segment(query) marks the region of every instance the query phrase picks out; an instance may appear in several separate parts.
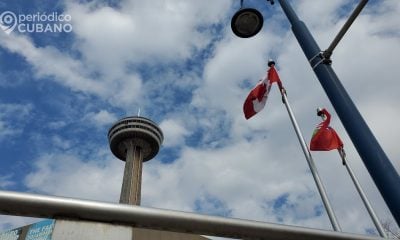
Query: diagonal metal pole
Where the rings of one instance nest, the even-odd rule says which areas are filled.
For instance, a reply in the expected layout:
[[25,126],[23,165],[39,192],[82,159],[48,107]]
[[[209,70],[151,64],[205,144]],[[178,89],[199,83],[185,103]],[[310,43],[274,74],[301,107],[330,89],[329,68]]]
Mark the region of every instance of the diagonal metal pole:
[[359,154],[388,207],[393,215],[398,225],[400,225],[400,177],[361,115],[350,97],[338,78],[330,65],[326,64],[322,64],[324,59],[321,56],[321,51],[318,45],[304,23],[300,20],[287,0],[279,0],[280,5],[287,17],[292,27],[293,32],[307,58],[341,121]]
[[365,6],[367,4],[368,0],[361,0],[341,29],[332,42],[329,46],[324,52],[323,54],[326,59],[329,59],[333,52],[333,51],[345,34],[350,27],[351,25],[360,13]]
[[294,128],[302,149],[310,169],[316,184],[324,205],[331,223],[334,230],[337,231],[341,231],[341,229],[330,203],[324,187],[322,181],[319,176],[317,169],[308,147],[301,132],[289,103],[287,98],[285,89],[283,87],[281,90],[282,100],[285,105]]
[[346,168],[358,192],[374,224],[378,231],[380,236],[384,238],[388,238],[388,237],[383,227],[371,205],[359,182],[354,173],[352,169],[349,165],[347,161],[345,152],[343,148],[339,149],[338,150],[339,154],[342,159],[343,164]]

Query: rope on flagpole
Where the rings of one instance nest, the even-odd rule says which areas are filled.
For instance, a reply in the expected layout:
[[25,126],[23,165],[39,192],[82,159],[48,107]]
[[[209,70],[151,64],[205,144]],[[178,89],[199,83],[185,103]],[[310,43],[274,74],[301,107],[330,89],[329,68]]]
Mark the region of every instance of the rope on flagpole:
[[330,203],[324,187],[321,179],[320,178],[308,147],[301,132],[289,103],[286,94],[286,90],[282,87],[280,90],[282,96],[282,100],[285,105],[299,141],[306,159],[314,179],[321,197],[334,231],[341,231],[341,229]]
[[381,223],[378,218],[369,201],[360,184],[353,171],[346,160],[346,154],[343,148],[339,148],[338,150],[339,154],[342,159],[342,162],[345,166],[357,190],[373,222],[378,231],[380,236],[384,238],[388,238],[388,237]]

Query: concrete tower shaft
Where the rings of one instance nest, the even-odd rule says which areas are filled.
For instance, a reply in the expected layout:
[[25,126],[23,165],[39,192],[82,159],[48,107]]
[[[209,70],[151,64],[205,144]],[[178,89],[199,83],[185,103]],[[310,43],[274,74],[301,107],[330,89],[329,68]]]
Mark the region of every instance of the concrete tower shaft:
[[122,186],[120,199],[120,203],[136,205],[140,205],[141,193],[141,188],[142,166],[143,161],[151,160],[158,152],[163,140],[163,134],[160,128],[152,121],[146,118],[140,117],[127,117],[116,122],[110,129],[108,133],[108,137],[111,151],[118,158],[124,161],[126,161]]

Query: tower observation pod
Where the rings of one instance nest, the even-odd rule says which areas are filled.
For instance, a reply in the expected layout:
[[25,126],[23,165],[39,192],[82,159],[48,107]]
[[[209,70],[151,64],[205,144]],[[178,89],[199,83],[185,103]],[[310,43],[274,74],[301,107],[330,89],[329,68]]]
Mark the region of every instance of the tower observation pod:
[[125,167],[121,192],[120,199],[120,203],[135,205],[140,205],[141,193],[142,162],[150,160],[156,156],[163,141],[163,133],[156,123],[144,117],[135,116],[133,117],[127,117],[119,120],[111,127],[108,133],[108,138],[111,151],[117,158],[126,162]]

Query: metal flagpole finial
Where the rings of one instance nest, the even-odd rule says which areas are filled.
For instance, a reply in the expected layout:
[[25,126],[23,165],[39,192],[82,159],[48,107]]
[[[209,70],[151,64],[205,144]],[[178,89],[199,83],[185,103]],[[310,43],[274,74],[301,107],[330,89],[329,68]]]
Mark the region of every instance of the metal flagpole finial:
[[324,113],[322,113],[322,109],[323,108],[319,107],[315,110],[317,111],[317,115],[320,116]]
[[271,67],[273,65],[275,65],[275,61],[271,59],[269,59],[268,62],[268,66]]
[[327,117],[326,116],[324,112],[323,113],[324,108],[318,107],[317,110],[317,115],[321,117],[323,119],[321,120],[326,120]]

